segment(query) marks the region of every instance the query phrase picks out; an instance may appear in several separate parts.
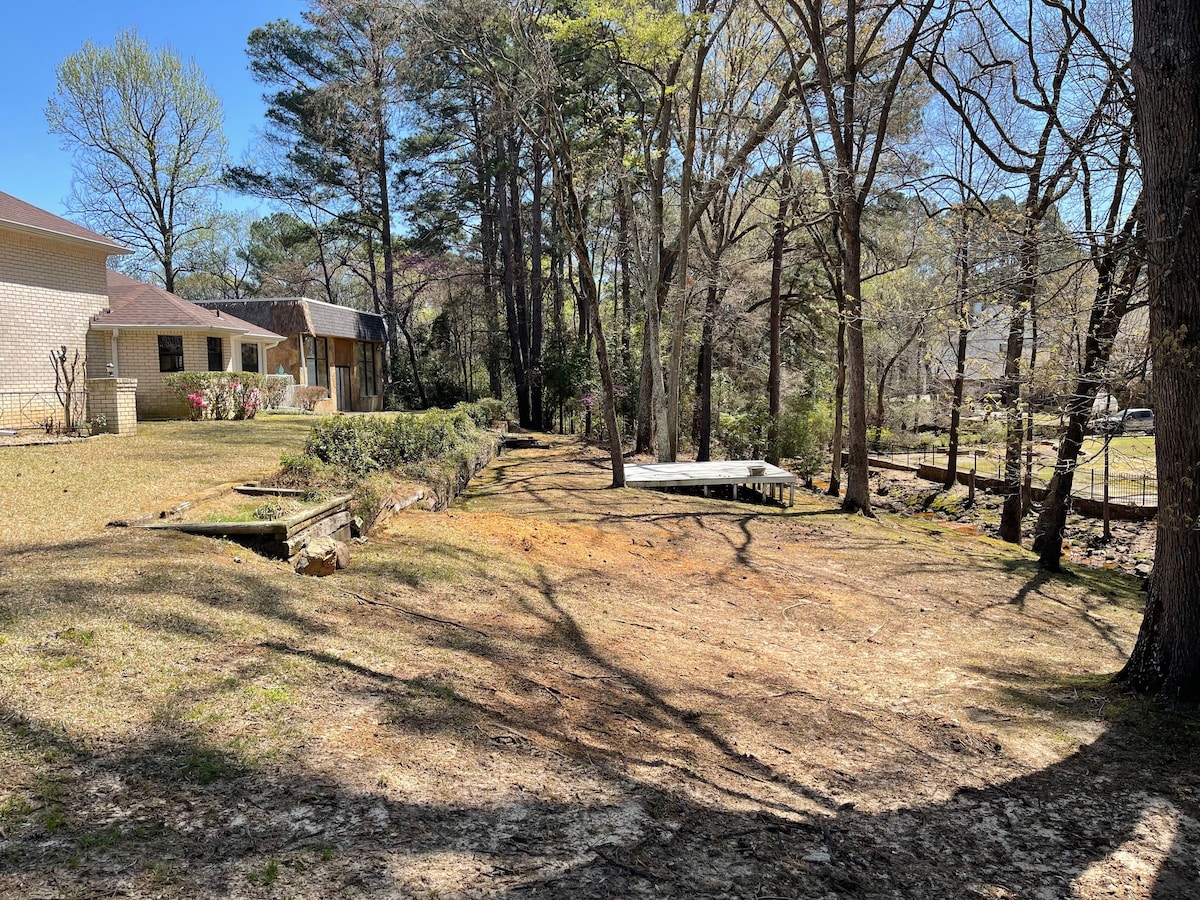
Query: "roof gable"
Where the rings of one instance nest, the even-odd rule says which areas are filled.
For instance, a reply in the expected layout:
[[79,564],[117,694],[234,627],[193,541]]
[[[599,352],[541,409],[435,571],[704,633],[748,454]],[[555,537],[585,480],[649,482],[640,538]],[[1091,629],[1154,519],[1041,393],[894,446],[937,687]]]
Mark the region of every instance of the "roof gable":
[[77,243],[84,243],[106,250],[108,254],[127,254],[133,252],[108,238],[3,192],[0,192],[0,228],[6,227],[18,231],[38,233]]
[[106,271],[110,308],[93,317],[92,323],[96,328],[109,329],[120,327],[219,331],[231,332],[261,340],[283,341],[284,337],[267,329],[234,316],[204,309],[154,285],[137,281],[110,269]]

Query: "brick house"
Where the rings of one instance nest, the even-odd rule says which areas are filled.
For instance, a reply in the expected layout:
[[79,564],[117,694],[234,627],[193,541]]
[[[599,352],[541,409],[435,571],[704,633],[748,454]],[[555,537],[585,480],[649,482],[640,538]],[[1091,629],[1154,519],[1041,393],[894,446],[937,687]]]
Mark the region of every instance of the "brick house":
[[198,305],[232,315],[284,336],[281,342],[268,351],[266,360],[268,373],[290,374],[298,385],[317,386],[328,389],[338,411],[377,411],[383,408],[382,385],[383,347],[386,341],[386,329],[381,315],[305,298],[265,298],[259,299],[200,301]]
[[89,372],[111,366],[114,377],[137,379],[136,404],[139,419],[186,417],[186,402],[166,387],[164,375],[181,371],[245,371],[266,374],[269,351],[285,337],[223,312],[203,309],[159,287],[138,281],[111,270],[107,272],[108,306],[91,318],[87,343]]
[[[0,191],[0,428],[35,427],[47,418],[62,416],[55,392],[55,377],[48,355],[64,345],[71,359],[76,351],[84,355],[90,317],[108,305],[106,266],[108,257],[132,252],[106,238]],[[88,376],[96,376],[95,367],[89,365]],[[105,375],[103,364],[98,374]]]
[[50,418],[62,421],[50,353],[66,346],[69,361],[77,350],[87,366],[76,384],[78,417],[104,415],[109,430],[133,431],[138,418],[163,418],[187,415],[186,402],[167,391],[162,378],[167,372],[187,370],[237,370],[267,371],[266,354],[285,338],[249,322],[202,309],[152,285],[141,283],[106,268],[109,257],[132,252],[111,240],[0,191],[0,428],[35,428]]

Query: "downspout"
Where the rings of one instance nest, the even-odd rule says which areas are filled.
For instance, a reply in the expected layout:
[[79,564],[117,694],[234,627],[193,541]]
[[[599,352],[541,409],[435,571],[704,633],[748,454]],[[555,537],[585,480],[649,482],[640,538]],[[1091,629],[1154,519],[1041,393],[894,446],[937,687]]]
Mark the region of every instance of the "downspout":
[[119,329],[114,328],[111,332],[111,339],[110,337],[111,347],[110,352],[113,371],[113,377],[120,377],[118,354],[118,341]]

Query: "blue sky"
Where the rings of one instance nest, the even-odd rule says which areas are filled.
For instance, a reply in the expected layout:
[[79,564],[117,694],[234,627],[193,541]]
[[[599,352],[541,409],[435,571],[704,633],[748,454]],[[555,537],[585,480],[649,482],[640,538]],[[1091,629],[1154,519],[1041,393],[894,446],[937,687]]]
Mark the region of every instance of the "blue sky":
[[253,28],[280,17],[296,20],[307,7],[305,0],[211,0],[204,2],[130,0],[115,2],[108,0],[45,2],[22,1],[5,4],[4,27],[0,29],[0,190],[62,216],[65,211],[63,202],[70,192],[72,168],[70,153],[60,148],[60,138],[48,134],[43,109],[55,90],[54,67],[67,55],[79,49],[87,38],[98,44],[110,44],[118,32],[132,26],[154,47],[170,44],[181,57],[194,59],[223,103],[229,154],[237,161],[248,150],[263,120],[262,89],[250,77],[245,56],[246,37]]

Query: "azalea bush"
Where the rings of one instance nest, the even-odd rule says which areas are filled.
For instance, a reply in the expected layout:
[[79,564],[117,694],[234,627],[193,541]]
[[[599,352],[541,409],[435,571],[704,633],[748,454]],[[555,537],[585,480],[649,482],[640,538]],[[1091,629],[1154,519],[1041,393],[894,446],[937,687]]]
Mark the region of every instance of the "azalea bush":
[[242,372],[181,372],[164,375],[164,380],[168,388],[187,402],[191,419],[252,419],[263,406],[267,396],[265,377],[258,373]]

